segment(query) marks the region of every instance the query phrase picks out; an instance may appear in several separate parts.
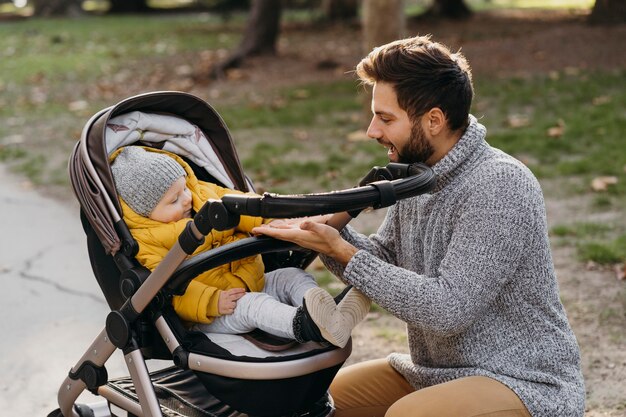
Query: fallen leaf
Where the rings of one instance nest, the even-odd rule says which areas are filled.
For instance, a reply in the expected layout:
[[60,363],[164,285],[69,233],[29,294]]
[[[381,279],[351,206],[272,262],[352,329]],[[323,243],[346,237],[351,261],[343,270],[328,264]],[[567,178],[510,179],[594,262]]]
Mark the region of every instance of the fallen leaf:
[[626,278],[626,264],[619,264],[615,266],[616,278],[619,280],[625,280]]
[[610,103],[612,100],[610,96],[599,96],[594,98],[593,97],[592,104],[595,106],[597,106],[605,104]]
[[309,98],[311,94],[309,90],[305,89],[298,89],[294,91],[294,98],[301,99],[305,99]]
[[237,81],[242,80],[246,78],[246,74],[241,70],[237,69],[230,69],[226,71],[226,76],[228,80],[233,81]]
[[369,140],[371,139],[367,134],[365,130],[358,130],[348,134],[347,137],[348,141],[353,142],[357,142]]
[[180,65],[176,67],[175,68],[175,74],[179,76],[189,76],[193,74],[193,68],[189,65]]
[[560,75],[558,71],[550,71],[548,75],[551,80],[558,80],[560,77]]
[[507,116],[507,123],[509,127],[514,128],[520,128],[525,127],[530,125],[530,120],[528,116],[517,114],[512,114]]
[[617,184],[618,178],[614,176],[600,176],[602,177],[597,177],[592,180],[591,185],[592,190],[597,192],[606,191],[610,185]]
[[556,126],[550,127],[547,131],[547,135],[552,138],[559,138],[563,135],[565,128],[565,122],[561,119],[559,119]]
[[292,132],[294,138],[301,141],[304,141],[310,138],[310,137],[309,133],[305,130],[299,129],[295,130]]
[[275,110],[279,110],[285,108],[288,104],[287,100],[285,98],[281,97],[275,97],[270,104],[270,107]]
[[88,108],[88,104],[87,101],[81,100],[76,100],[78,101],[73,101],[68,104],[68,109],[73,112],[79,112],[84,110]]

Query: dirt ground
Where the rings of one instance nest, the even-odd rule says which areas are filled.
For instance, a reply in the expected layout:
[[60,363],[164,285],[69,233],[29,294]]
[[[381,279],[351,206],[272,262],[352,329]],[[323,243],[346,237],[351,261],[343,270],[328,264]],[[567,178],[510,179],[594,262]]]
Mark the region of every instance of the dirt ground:
[[[475,77],[525,76],[556,71],[603,70],[626,68],[626,26],[608,27],[592,27],[585,23],[583,14],[571,12],[526,12],[485,13],[465,22],[412,22],[408,34],[430,34],[453,49],[461,48],[470,61]],[[553,247],[553,256],[559,280],[562,299],[581,347],[583,368],[587,390],[587,417],[626,416],[626,281],[618,281],[614,269],[582,264],[576,260],[574,247],[560,244]],[[318,80],[336,79],[351,76],[350,72],[362,56],[358,33],[355,28],[331,27],[316,32],[314,37],[303,27],[288,27],[283,33],[280,44],[280,60],[269,58],[256,58],[249,61],[247,67],[229,74],[232,81],[195,86],[211,96],[224,100],[238,92],[261,91],[267,86],[273,88]],[[394,351],[408,352],[403,323],[386,314],[372,313],[368,319],[355,330],[354,350],[349,363],[385,356]],[[543,182],[549,222],[560,224],[590,219],[593,214],[589,201],[561,195],[558,184]],[[198,75],[212,64],[217,56],[209,54],[195,64],[194,71]],[[373,231],[382,216],[373,214],[361,222],[362,229]],[[626,223],[626,215],[623,211],[602,215]]]
[[[513,75],[523,76],[554,71],[602,70],[626,67],[626,25],[608,27],[590,26],[585,23],[585,15],[577,12],[549,11],[502,11],[479,13],[467,21],[412,21],[408,26],[406,36],[432,34],[434,39],[447,45],[453,50],[461,50],[469,60],[475,77],[487,78]],[[227,51],[210,52],[192,60],[196,84],[192,88],[204,92],[208,89],[213,96],[225,101],[239,91],[257,91],[307,82],[352,77],[351,72],[362,57],[362,47],[358,28],[338,26],[315,27],[313,32],[310,26],[290,25],[283,29],[279,43],[279,59],[269,58],[255,58],[248,60],[244,68],[232,71],[229,75],[233,82],[203,83],[204,75],[216,61],[224,57]],[[179,78],[171,79],[172,86],[185,81]],[[165,81],[160,77],[154,77],[159,82]]]

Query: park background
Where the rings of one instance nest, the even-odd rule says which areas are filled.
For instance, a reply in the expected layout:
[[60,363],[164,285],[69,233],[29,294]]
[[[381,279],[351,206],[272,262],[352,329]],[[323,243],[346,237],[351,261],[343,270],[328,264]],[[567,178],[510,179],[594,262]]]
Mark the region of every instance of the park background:
[[[476,93],[472,111],[488,129],[488,141],[524,162],[539,178],[545,193],[552,246],[563,302],[581,347],[587,394],[587,417],[626,416],[626,154],[626,23],[624,0],[287,0],[110,1],[49,0],[43,1],[0,1],[0,164],[20,186],[77,211],[66,172],[67,159],[85,122],[93,113],[131,95],[154,90],[188,91],[211,103],[224,118],[231,131],[244,168],[261,192],[300,193],[346,188],[355,184],[372,166],[386,164],[385,150],[366,137],[368,92],[355,81],[353,69],[363,55],[374,46],[401,36],[432,34],[432,38],[466,54],[473,71]],[[407,350],[403,324],[376,307],[356,330],[350,363]],[[362,231],[374,232],[384,213],[372,212],[357,221]],[[317,263],[311,267],[321,283],[336,292],[339,283]],[[31,393],[37,402],[55,409],[54,398],[41,398],[42,392]],[[0,396],[8,395],[10,382],[3,380]],[[9,271],[0,264],[0,276]]]

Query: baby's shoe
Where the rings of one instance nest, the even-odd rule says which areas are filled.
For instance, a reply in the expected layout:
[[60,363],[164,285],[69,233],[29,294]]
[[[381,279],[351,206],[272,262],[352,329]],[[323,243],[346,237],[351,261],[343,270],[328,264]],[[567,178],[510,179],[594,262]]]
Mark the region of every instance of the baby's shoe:
[[343,347],[347,344],[352,330],[365,316],[369,309],[369,300],[356,290],[350,290],[338,306],[330,294],[321,288],[317,287],[308,290],[304,295],[303,306],[299,308],[294,319],[294,332],[296,340],[302,342],[307,341],[328,342],[336,346]]
[[364,319],[370,310],[371,300],[355,288],[351,288],[343,297],[337,306],[337,308],[347,322],[347,325],[353,328]]

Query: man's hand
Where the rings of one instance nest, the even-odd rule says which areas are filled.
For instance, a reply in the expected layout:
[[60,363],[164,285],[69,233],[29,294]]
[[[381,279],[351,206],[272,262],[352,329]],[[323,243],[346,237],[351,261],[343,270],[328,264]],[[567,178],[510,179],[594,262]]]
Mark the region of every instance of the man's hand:
[[328,225],[306,219],[300,222],[291,223],[287,222],[274,224],[274,222],[255,228],[251,231],[255,234],[263,234],[278,239],[292,242],[300,246],[326,255],[334,259],[345,266],[358,250],[353,246],[344,240],[336,229]]
[[246,290],[242,288],[233,288],[233,289],[222,291],[220,294],[218,302],[218,310],[219,314],[224,315],[229,315],[233,313],[236,307],[238,300],[246,294]]

